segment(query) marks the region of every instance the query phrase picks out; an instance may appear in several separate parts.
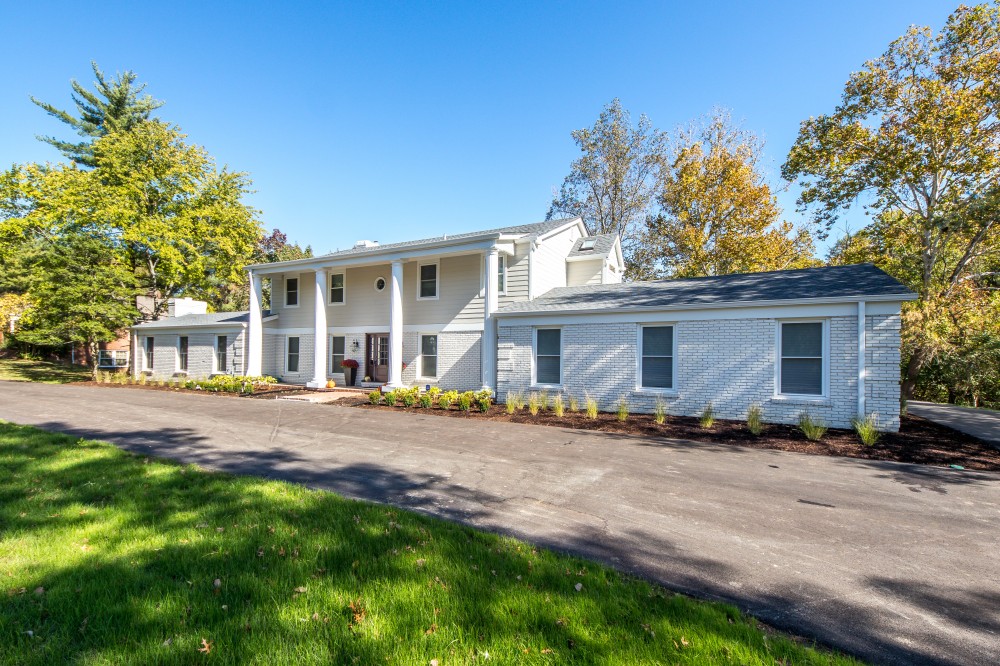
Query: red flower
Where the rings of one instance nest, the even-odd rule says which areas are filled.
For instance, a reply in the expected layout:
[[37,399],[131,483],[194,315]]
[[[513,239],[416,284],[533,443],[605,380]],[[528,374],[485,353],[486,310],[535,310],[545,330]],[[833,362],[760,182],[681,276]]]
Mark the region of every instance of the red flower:
[[357,360],[351,359],[346,359],[341,362],[341,367],[348,368],[356,369],[360,366]]

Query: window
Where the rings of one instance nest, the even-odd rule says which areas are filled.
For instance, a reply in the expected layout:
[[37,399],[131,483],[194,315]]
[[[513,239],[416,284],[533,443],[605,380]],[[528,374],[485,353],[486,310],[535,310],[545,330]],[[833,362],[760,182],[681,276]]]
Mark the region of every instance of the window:
[[331,364],[332,366],[331,373],[338,373],[343,371],[342,363],[345,358],[345,336],[333,336],[331,346]]
[[421,376],[428,378],[437,378],[437,349],[438,335],[421,335]]
[[384,277],[378,277],[375,281],[374,286],[375,290],[380,292],[384,290],[386,286],[386,281]]
[[286,367],[286,372],[291,373],[297,373],[299,370],[299,341],[300,341],[299,337],[288,337],[287,340]]
[[217,372],[223,373],[227,373],[227,336],[223,335],[218,335],[216,343],[216,366]]
[[782,322],[780,326],[780,352],[779,393],[789,395],[823,396],[824,392],[824,322]]
[[285,305],[288,307],[297,307],[299,303],[298,301],[299,291],[299,278],[287,278],[285,282]]
[[586,239],[581,242],[580,251],[592,251],[594,248],[596,243],[596,239]]
[[330,275],[330,304],[341,304],[345,303],[345,275],[342,273],[339,273]]
[[178,371],[183,372],[187,372],[188,368],[188,351],[189,339],[185,336],[178,337]]
[[506,255],[500,254],[498,257],[498,294],[506,294]]
[[641,350],[640,385],[643,388],[662,389],[673,389],[674,359],[674,326],[642,326],[641,331],[641,338],[640,342]]
[[153,370],[154,366],[154,337],[146,337],[144,340],[144,370]]
[[556,385],[561,384],[561,329],[536,329],[535,360],[535,383],[543,385]]
[[438,264],[424,264],[419,266],[419,274],[418,299],[436,299],[438,296]]

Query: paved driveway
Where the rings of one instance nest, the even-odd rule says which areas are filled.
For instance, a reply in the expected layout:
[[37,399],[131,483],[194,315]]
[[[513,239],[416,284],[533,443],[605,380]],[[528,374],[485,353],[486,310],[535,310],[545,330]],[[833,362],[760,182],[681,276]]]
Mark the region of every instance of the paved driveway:
[[1000,448],[1000,411],[927,402],[915,401],[908,401],[908,408],[909,412],[935,422],[974,436]]
[[996,663],[1000,645],[1000,475],[580,432],[547,427],[482,422],[316,405],[110,388],[0,383],[0,418],[112,441],[130,449],[195,462],[211,468],[293,480],[350,496],[395,504],[595,558],[699,596],[731,601],[770,623],[882,663]]

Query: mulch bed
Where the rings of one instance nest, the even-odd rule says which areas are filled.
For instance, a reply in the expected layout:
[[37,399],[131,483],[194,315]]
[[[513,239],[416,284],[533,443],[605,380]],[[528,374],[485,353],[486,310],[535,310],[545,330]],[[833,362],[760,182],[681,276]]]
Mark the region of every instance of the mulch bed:
[[903,416],[899,433],[884,433],[878,443],[871,447],[864,446],[852,430],[830,429],[819,442],[808,441],[796,426],[768,424],[760,436],[751,434],[743,422],[719,420],[709,429],[702,428],[697,417],[668,416],[664,425],[657,425],[649,414],[633,414],[622,424],[613,413],[601,413],[595,421],[580,413],[565,413],[563,417],[557,417],[550,411],[532,417],[526,409],[510,416],[503,405],[495,405],[486,413],[430,408],[373,406],[363,398],[344,398],[332,404],[368,409],[402,411],[445,417],[540,425],[649,437],[688,440],[761,449],[770,449],[820,455],[945,466],[956,465],[975,470],[1000,471],[1000,451],[979,439],[915,416]]
[[281,395],[288,395],[312,392],[297,386],[265,385],[258,387],[253,394],[246,395],[228,392],[191,389],[173,386],[158,386],[154,384],[124,384],[102,383],[91,381],[72,382],[74,386],[94,386],[105,388],[136,389],[158,391],[188,393],[203,395],[212,395],[248,398],[272,398]]

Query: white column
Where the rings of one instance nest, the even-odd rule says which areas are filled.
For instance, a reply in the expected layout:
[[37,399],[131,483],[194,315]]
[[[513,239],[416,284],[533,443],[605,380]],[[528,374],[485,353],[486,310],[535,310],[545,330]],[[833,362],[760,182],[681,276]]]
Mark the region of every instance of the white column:
[[484,296],[484,326],[481,347],[482,386],[495,391],[496,375],[497,342],[496,321],[494,315],[498,307],[498,249],[494,246],[487,251],[485,265],[486,274]]
[[313,377],[312,381],[306,383],[309,388],[321,388],[325,386],[327,381],[327,319],[326,314],[327,284],[326,269],[317,269],[315,273],[314,306],[314,342]]
[[867,370],[866,369],[866,305],[865,301],[859,301],[857,306],[858,356],[858,387],[857,404],[858,418],[863,419],[866,415],[866,402],[865,387]]
[[262,279],[260,275],[254,274],[251,270],[250,274],[249,319],[247,334],[247,357],[245,371],[246,376],[262,376],[262,352],[263,342],[262,319]]
[[393,388],[402,386],[402,349],[403,327],[402,291],[403,277],[403,265],[401,260],[392,261],[390,288],[389,350],[389,360],[388,387]]

